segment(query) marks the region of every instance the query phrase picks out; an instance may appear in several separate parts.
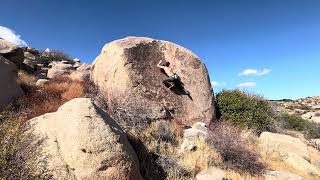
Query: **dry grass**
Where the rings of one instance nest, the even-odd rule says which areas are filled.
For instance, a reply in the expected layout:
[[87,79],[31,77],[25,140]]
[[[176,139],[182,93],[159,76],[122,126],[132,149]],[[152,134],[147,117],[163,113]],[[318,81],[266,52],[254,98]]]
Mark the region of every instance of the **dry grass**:
[[[14,102],[13,102],[11,106],[11,110],[17,113],[22,115],[24,120],[26,120],[42,115],[46,113],[53,112],[57,111],[58,108],[66,102],[74,98],[81,97],[85,97],[85,86],[83,82],[73,81],[67,77],[61,77],[57,79],[51,80],[43,86],[38,88],[34,86],[28,90],[28,93],[18,99]],[[32,85],[32,83],[28,83],[31,78],[28,76],[24,76],[20,80],[21,83],[24,84]]]
[[138,134],[140,134],[140,138],[143,141],[150,151],[163,155],[170,155],[168,156],[174,155],[179,147],[180,141],[181,143],[182,133],[181,135],[182,130],[181,129],[177,124],[172,121],[171,122],[167,121],[156,121],[158,122],[151,123],[149,127],[143,131]]
[[29,74],[23,71],[19,71],[18,73],[18,77],[17,82],[25,93],[29,93],[33,92],[36,88],[35,85],[37,80],[36,76],[35,76],[31,74]]
[[209,167],[214,166],[221,165],[222,161],[220,154],[213,149],[209,147],[205,141],[200,140],[196,143],[197,149],[197,150],[192,152],[188,152],[180,157],[179,164],[185,168],[191,173],[191,177],[194,178],[197,174],[198,173],[203,170],[207,170]]

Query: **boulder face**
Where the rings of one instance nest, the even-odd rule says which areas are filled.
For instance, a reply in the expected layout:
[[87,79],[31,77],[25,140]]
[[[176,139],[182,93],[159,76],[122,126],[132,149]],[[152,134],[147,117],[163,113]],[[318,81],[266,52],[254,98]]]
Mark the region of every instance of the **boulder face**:
[[52,174],[54,179],[104,179],[135,180],[141,179],[138,161],[135,153],[128,141],[126,135],[118,125],[102,110],[96,107],[89,98],[76,98],[66,103],[59,108],[57,112],[47,114],[31,119],[30,124],[33,130],[32,132],[38,137],[40,141],[44,139],[40,146],[39,160],[46,160],[48,164],[48,169]]
[[19,65],[23,62],[24,58],[24,52],[22,48],[10,42],[3,39],[0,39],[0,55],[17,65]]
[[[165,41],[142,37],[128,37],[123,39],[117,40],[105,45],[102,50],[101,54],[95,59],[92,69],[92,79],[104,93],[111,111],[115,112],[119,115],[127,117],[125,124],[131,126],[143,126],[152,120],[176,118],[180,120],[184,123],[190,125],[197,121],[208,123],[215,118],[214,97],[207,70],[203,62],[194,54],[190,51],[176,44]],[[184,88],[189,91],[190,95],[179,88],[168,89],[162,82],[168,77],[156,66],[160,60],[170,63],[170,67],[179,75],[184,84]]]
[[0,55],[0,88],[0,108],[5,105],[9,102],[14,98],[22,94],[23,92],[19,85],[17,83],[17,77],[18,71],[16,65],[4,58]]

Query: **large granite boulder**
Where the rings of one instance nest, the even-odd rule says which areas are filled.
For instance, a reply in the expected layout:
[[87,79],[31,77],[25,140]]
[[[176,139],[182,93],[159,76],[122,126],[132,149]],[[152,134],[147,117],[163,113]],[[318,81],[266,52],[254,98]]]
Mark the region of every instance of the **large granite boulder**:
[[10,42],[3,39],[0,39],[0,55],[17,65],[19,65],[23,62],[24,58],[24,53],[22,48]]
[[57,110],[59,111],[52,113],[48,113],[30,120],[30,124],[34,134],[41,140],[45,139],[40,145],[41,152],[38,158],[40,160],[46,160],[48,164],[48,169],[52,174],[54,179],[108,179],[131,180],[139,180],[141,178],[137,156],[128,141],[126,135],[113,119],[108,116],[104,111],[96,107],[89,98],[76,98],[66,103]]
[[0,102],[0,108],[8,103],[14,98],[22,94],[23,92],[19,85],[17,83],[17,77],[18,71],[16,65],[10,61],[6,59],[0,55]]
[[[117,117],[125,117],[124,124],[133,127],[142,127],[151,121],[162,119],[169,119],[174,118],[182,120],[184,124],[191,125],[195,122],[200,121],[208,123],[214,119],[215,115],[214,100],[214,96],[207,70],[203,62],[191,51],[171,42],[142,37],[128,37],[123,39],[117,40],[105,45],[100,54],[94,61],[92,69],[92,79],[104,93],[107,100],[111,112],[117,113]],[[178,88],[169,89],[162,83],[167,77],[160,69],[157,65],[160,60],[164,62],[169,62],[174,71],[179,75],[184,84],[185,90]]]

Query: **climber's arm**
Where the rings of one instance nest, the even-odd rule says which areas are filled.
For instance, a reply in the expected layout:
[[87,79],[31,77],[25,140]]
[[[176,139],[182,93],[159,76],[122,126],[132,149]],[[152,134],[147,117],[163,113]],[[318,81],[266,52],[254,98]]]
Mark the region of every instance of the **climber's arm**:
[[162,68],[164,68],[164,66],[160,65],[162,62],[162,61],[161,59],[157,65],[157,67]]

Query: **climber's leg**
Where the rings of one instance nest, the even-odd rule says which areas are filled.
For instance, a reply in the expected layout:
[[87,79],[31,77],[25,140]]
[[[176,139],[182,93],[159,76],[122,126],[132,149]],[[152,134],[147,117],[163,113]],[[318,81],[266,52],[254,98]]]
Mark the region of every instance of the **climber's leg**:
[[169,77],[162,82],[170,89],[174,86],[174,84],[175,78],[172,76]]

